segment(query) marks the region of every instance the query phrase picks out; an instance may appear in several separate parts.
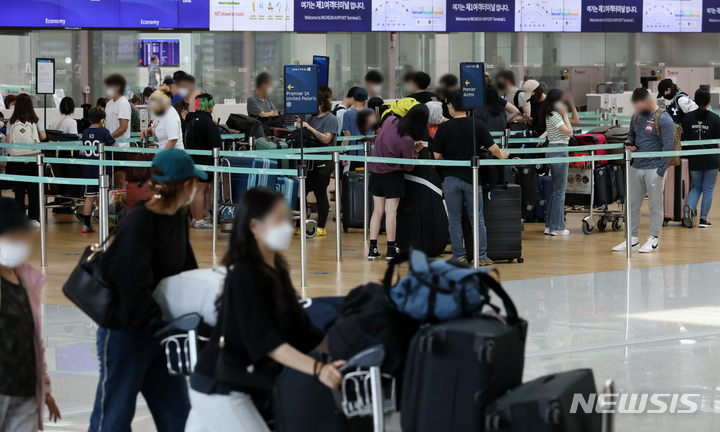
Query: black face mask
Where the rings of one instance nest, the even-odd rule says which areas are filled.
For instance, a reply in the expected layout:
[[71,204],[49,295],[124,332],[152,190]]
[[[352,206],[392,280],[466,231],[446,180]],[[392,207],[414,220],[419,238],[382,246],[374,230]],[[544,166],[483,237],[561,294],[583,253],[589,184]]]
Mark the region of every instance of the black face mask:
[[674,96],[673,94],[667,94],[663,95],[663,98],[667,100],[671,100],[675,97]]
[[506,87],[505,83],[499,82],[498,83],[497,81],[496,86],[499,90],[504,91]]
[[163,116],[165,113],[165,111],[153,111],[153,114],[157,117]]

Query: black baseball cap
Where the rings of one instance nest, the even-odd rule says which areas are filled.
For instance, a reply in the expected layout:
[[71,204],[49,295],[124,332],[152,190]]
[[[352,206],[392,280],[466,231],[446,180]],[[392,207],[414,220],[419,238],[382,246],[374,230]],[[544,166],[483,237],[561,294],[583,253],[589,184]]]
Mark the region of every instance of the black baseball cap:
[[0,197],[0,235],[17,230],[26,230],[31,228],[30,219],[26,216],[19,203],[12,198]]
[[660,82],[658,86],[658,93],[657,97],[658,99],[662,98],[666,91],[672,87],[674,83],[671,79],[667,78],[660,81]]

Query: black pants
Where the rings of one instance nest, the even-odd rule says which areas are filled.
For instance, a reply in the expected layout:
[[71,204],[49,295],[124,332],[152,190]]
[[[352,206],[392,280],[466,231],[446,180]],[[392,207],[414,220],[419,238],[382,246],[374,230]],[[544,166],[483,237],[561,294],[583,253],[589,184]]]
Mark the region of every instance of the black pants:
[[331,175],[334,171],[334,165],[330,162],[318,161],[315,163],[325,163],[324,167],[316,167],[311,171],[308,174],[307,180],[308,190],[313,192],[316,198],[318,207],[318,228],[325,228],[330,206],[327,191]]
[[[28,215],[30,219],[39,221],[40,217],[39,192],[38,183],[34,183],[19,181],[14,181],[12,189],[15,195],[15,199],[21,206],[25,210],[25,198],[27,193],[28,199]],[[8,164],[7,169],[10,173],[16,175],[37,176],[37,165],[33,163],[13,162]]]

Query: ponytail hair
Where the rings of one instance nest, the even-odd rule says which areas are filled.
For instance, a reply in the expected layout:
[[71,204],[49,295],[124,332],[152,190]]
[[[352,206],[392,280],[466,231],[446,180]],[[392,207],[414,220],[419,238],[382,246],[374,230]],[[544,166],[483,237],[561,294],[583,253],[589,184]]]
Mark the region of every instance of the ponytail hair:
[[698,106],[697,110],[697,116],[699,120],[703,121],[707,118],[708,114],[707,106],[711,103],[711,95],[709,91],[703,88],[699,88],[695,93],[694,97],[695,101]]

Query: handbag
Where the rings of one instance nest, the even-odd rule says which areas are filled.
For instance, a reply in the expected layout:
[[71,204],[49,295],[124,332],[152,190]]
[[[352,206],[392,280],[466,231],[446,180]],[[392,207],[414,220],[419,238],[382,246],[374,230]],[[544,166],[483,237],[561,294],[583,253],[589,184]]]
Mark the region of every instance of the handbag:
[[114,292],[103,279],[101,273],[101,260],[104,254],[104,247],[111,235],[101,244],[97,244],[86,248],[78,264],[71,274],[69,278],[63,286],[63,293],[78,307],[100,326],[105,327],[111,323],[114,315]]
[[274,384],[272,379],[268,378],[265,374],[258,374],[261,370],[265,372],[273,373],[271,364],[262,364],[254,365],[247,357],[235,352],[228,351],[224,336],[227,332],[227,322],[229,302],[227,297],[229,276],[225,282],[222,296],[223,318],[221,335],[218,343],[220,350],[216,365],[215,376],[216,381],[226,384],[261,390],[272,390]]

